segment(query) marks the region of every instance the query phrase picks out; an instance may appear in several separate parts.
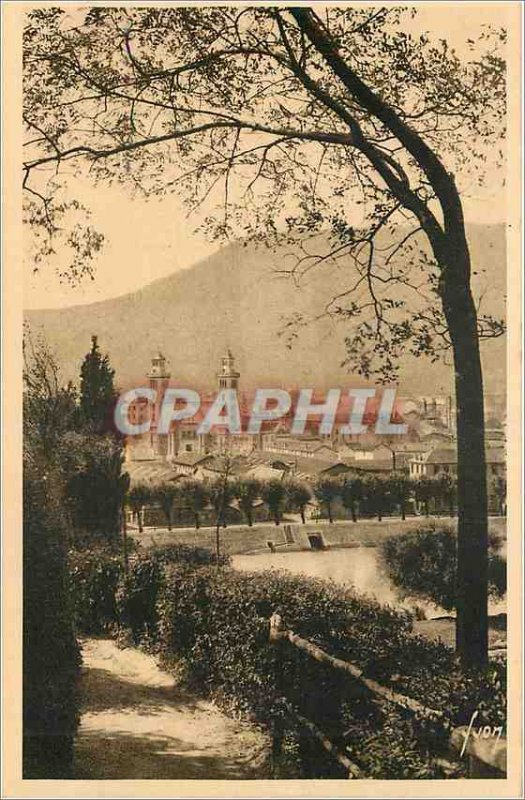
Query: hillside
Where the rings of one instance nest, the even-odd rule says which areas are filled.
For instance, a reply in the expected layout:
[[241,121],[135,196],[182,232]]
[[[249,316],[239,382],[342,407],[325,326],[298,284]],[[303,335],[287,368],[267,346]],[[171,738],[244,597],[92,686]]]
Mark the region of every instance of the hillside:
[[[284,262],[284,252],[274,252],[237,243],[227,246],[218,253],[192,267],[150,284],[136,292],[98,303],[55,310],[28,311],[26,317],[33,328],[42,330],[56,354],[65,379],[77,380],[81,359],[89,348],[90,336],[97,333],[103,351],[108,351],[121,387],[143,384],[153,353],[160,348],[169,360],[172,376],[180,385],[213,387],[220,357],[228,346],[235,353],[243,387],[287,385],[325,387],[363,384],[361,378],[353,379],[340,364],[344,357],[345,326],[332,320],[323,320],[304,329],[290,350],[279,333],[285,322],[295,313],[315,315],[330,297],[346,285],[345,266],[332,265],[312,270],[305,285],[298,288],[289,280],[276,275],[274,270]],[[475,291],[484,295],[483,308],[501,316],[505,314],[505,232],[503,226],[470,226],[469,233],[473,262]],[[443,364],[432,364],[426,359],[406,358],[402,366],[401,389],[408,393],[449,393],[451,384],[451,370]],[[505,382],[505,341],[504,337],[482,344],[486,392],[503,393]]]

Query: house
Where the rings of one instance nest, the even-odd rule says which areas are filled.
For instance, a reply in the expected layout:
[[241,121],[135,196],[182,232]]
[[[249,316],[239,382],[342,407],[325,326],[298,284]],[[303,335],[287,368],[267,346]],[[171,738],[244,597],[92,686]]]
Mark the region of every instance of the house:
[[141,461],[133,461],[126,463],[124,469],[129,474],[131,487],[139,483],[146,483],[154,485],[167,482],[174,482],[180,479],[180,475],[167,463],[156,460],[143,460]]
[[292,457],[310,457],[333,462],[339,460],[338,453],[331,445],[329,437],[305,435],[297,436],[285,433],[266,436],[264,439],[264,451],[276,453]]
[[172,465],[172,468],[176,474],[186,476],[195,476],[198,470],[209,461],[213,460],[213,456],[210,454],[195,453],[189,452],[184,452],[179,455],[171,456],[168,463]]
[[[408,463],[410,477],[416,479],[423,477],[428,477],[432,478],[444,474],[449,474],[454,477],[457,473],[457,453],[456,448],[438,448],[433,449],[426,453],[415,453]],[[486,448],[487,478],[504,477],[506,470],[505,452],[503,448]]]

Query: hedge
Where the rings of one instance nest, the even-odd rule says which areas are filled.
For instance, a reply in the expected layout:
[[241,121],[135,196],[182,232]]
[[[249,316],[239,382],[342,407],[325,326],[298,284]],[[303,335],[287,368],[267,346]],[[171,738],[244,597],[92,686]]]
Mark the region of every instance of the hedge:
[[72,611],[68,589],[66,558],[66,544],[61,526],[59,504],[53,505],[51,486],[54,480],[50,470],[46,476],[46,484],[42,479],[42,473],[26,466],[24,477],[23,580],[23,778],[28,779],[59,779],[71,777],[74,738],[79,721],[77,683],[80,667],[80,654],[74,632]]
[[[159,588],[164,575],[163,566],[173,562],[196,566],[215,564],[215,555],[205,548],[187,546],[182,544],[173,544],[146,551],[132,544],[128,545],[131,550],[126,571],[121,553],[114,546],[98,544],[90,548],[72,549],[68,553],[70,587],[73,604],[75,625],[82,634],[94,635],[109,633],[124,628],[129,629],[135,642],[140,641],[155,624],[156,616],[155,605]],[[229,556],[220,556],[220,566],[229,564]]]
[[[484,672],[461,673],[451,649],[413,634],[411,616],[381,605],[332,582],[282,572],[242,573],[226,567],[219,571],[213,566],[198,566],[152,553],[136,555],[125,579],[120,584],[117,607],[120,625],[131,629],[134,640],[156,651],[167,668],[176,670],[195,689],[271,727],[282,724],[285,712],[281,697],[286,697],[302,715],[316,723],[332,740],[346,748],[368,777],[389,778],[443,777],[442,769],[431,759],[434,754],[447,751],[448,728],[469,723],[472,712],[478,708],[480,724],[500,725],[505,716],[505,665],[493,664]],[[268,643],[268,619],[275,610],[282,615],[285,625],[331,653],[359,665],[366,674],[446,714],[445,729],[432,718],[415,719],[395,707],[379,708],[361,685],[312,660],[289,645],[280,652]],[[301,777],[341,777],[341,768],[287,719],[285,746],[297,755]]]

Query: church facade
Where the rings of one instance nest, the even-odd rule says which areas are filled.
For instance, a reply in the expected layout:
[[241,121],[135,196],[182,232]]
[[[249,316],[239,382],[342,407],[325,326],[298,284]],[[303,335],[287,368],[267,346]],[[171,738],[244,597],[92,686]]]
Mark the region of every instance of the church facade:
[[[127,448],[127,460],[165,459],[172,460],[182,456],[191,457],[214,453],[248,454],[262,447],[262,434],[254,434],[244,433],[232,435],[224,428],[216,425],[209,433],[199,433],[198,429],[213,402],[214,397],[212,393],[202,396],[200,407],[192,418],[172,423],[169,432],[165,434],[157,432],[163,397],[170,384],[171,375],[167,368],[167,361],[164,355],[159,352],[153,357],[148,376],[148,386],[156,392],[156,401],[151,404],[144,398],[137,399],[130,407],[129,416],[132,423],[137,424],[151,419],[150,432],[141,436],[128,437]],[[239,392],[240,374],[236,367],[235,358],[229,348],[221,360],[220,368],[216,376],[217,390],[232,389],[238,392],[242,429],[246,430],[249,416],[248,405],[243,394]]]

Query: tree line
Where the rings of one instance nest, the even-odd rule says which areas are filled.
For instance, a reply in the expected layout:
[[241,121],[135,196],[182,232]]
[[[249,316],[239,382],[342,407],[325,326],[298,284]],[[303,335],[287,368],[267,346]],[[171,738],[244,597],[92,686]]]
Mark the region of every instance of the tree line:
[[176,482],[164,481],[156,484],[139,482],[131,487],[126,496],[126,504],[142,533],[145,507],[157,506],[162,512],[169,530],[173,527],[177,514],[184,512],[192,515],[196,530],[201,527],[203,512],[212,511],[217,523],[226,528],[228,520],[228,509],[237,508],[248,526],[252,526],[258,510],[262,503],[268,516],[276,525],[280,524],[285,513],[298,513],[305,525],[309,506],[316,506],[319,513],[332,523],[341,514],[356,521],[361,517],[376,517],[380,520],[386,515],[399,514],[404,520],[407,514],[416,510],[427,516],[436,512],[454,515],[456,511],[456,482],[453,476],[445,474],[432,478],[424,476],[415,481],[402,473],[386,476],[374,474],[345,477],[321,477],[312,484],[292,478],[261,480],[252,478],[236,479],[225,482],[219,478],[207,481],[185,478]]

